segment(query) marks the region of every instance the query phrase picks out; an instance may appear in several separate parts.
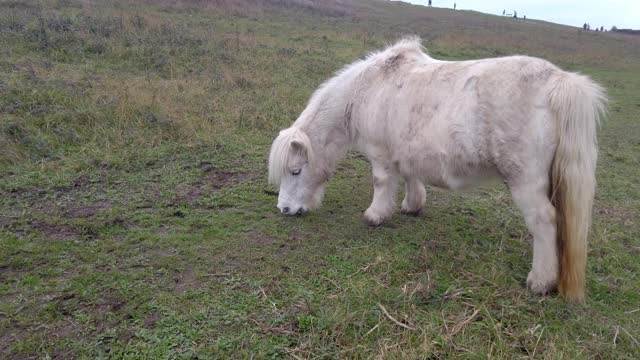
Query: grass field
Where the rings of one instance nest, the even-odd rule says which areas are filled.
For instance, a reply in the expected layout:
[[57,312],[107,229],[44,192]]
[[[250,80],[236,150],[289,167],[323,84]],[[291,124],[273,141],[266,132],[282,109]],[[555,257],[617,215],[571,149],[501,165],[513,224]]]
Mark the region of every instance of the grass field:
[[[92,0],[0,1],[0,358],[146,358],[467,358],[640,359],[640,83],[640,36],[590,32],[538,21],[524,23],[485,14],[362,0],[307,2],[296,0],[188,0],[104,1]],[[341,163],[320,210],[299,218],[285,218],[276,211],[277,192],[266,184],[266,156],[276,132],[294,121],[314,89],[341,66],[410,32],[422,36],[432,56],[444,59],[466,59],[519,53],[543,57],[564,68],[588,74],[606,87],[612,100],[609,116],[600,133],[601,154],[588,267],[588,292],[586,305],[567,304],[555,296],[535,297],[523,287],[531,259],[530,237],[504,186],[495,183],[463,194],[429,190],[426,212],[417,218],[398,214],[381,228],[369,228],[360,221],[372,195],[368,163],[355,152]]]

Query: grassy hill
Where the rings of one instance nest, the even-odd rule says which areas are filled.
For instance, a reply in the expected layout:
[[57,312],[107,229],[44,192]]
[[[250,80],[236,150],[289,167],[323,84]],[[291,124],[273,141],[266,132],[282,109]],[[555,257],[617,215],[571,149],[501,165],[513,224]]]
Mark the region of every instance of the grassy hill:
[[[640,354],[640,222],[640,123],[640,38],[625,34],[585,32],[569,27],[538,21],[523,22],[475,12],[428,8],[393,2],[354,0],[117,0],[0,1],[0,357],[7,358],[446,358],[638,358]],[[569,305],[555,297],[536,297],[523,288],[531,256],[530,237],[504,186],[495,184],[462,194],[429,190],[426,212],[419,217],[395,216],[388,224],[372,230],[359,220],[372,195],[368,164],[354,152],[341,163],[320,210],[301,218],[284,218],[275,211],[276,193],[266,183],[266,151],[278,131],[293,122],[318,84],[344,65],[406,34],[419,34],[433,57],[453,60],[520,54],[543,57],[566,69],[586,73],[606,87],[612,100],[609,118],[600,131],[601,154],[588,271],[587,305]]]

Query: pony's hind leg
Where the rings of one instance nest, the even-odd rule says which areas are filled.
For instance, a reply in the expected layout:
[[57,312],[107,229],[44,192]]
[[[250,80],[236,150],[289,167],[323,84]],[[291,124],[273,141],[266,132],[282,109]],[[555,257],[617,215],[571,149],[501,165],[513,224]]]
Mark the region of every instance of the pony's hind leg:
[[395,198],[397,187],[398,177],[390,165],[384,162],[371,161],[372,165],[373,180],[374,186],[374,193],[372,202],[369,208],[364,212],[364,220],[371,226],[377,226],[383,223],[386,219],[390,218],[394,211],[396,206]]
[[514,201],[522,212],[529,231],[533,237],[533,261],[532,268],[527,278],[527,286],[534,292],[540,294],[548,294],[556,288],[559,274],[559,267],[558,252],[556,242],[556,210],[548,198],[549,180],[545,177],[536,181],[527,181],[527,183],[514,185],[510,184],[510,188]]
[[401,206],[401,212],[405,214],[417,215],[420,214],[423,208],[426,201],[426,192],[425,188],[423,184],[418,178],[414,177],[405,177],[405,196]]

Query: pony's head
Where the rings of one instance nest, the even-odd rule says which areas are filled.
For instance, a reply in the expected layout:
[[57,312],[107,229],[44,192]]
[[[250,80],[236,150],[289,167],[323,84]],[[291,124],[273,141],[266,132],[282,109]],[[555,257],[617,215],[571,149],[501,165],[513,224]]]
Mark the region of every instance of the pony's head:
[[325,172],[321,169],[320,162],[315,153],[308,135],[296,126],[281,131],[279,135],[274,141],[271,148],[269,159],[269,182],[279,187],[279,194],[277,207],[284,215],[299,215],[320,206],[324,193],[324,185],[327,179]]

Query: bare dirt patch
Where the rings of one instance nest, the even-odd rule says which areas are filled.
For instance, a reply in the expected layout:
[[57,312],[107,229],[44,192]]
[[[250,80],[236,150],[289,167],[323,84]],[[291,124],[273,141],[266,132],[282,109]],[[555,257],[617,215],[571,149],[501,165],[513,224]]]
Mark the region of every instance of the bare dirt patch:
[[206,184],[210,185],[213,190],[219,190],[226,187],[230,187],[239,182],[250,178],[254,175],[250,173],[238,173],[230,172],[214,169],[208,172],[203,181]]
[[79,218],[86,218],[95,216],[99,211],[109,209],[112,205],[111,201],[103,200],[90,205],[70,207],[66,210],[66,215],[70,217]]
[[295,251],[303,244],[304,240],[304,235],[297,231],[293,231],[288,237],[286,241],[279,246],[277,253],[282,255],[290,253]]
[[252,244],[260,245],[261,246],[265,246],[270,245],[274,243],[273,239],[263,234],[259,233],[255,233],[248,236],[248,241]]
[[[162,196],[160,190],[156,188],[148,188],[144,190],[141,202],[136,206],[139,209],[150,209],[155,207]],[[154,187],[156,184],[152,183],[147,186]]]
[[250,259],[244,257],[248,254],[244,254],[241,256],[233,254],[228,254],[222,261],[220,273],[227,274],[249,274],[254,273],[259,270],[260,265],[260,261],[263,260],[263,257],[258,257]]
[[87,303],[73,293],[63,293],[55,296],[47,296],[47,300],[55,303],[56,314],[63,316],[63,321],[51,326],[52,331],[50,337],[54,338],[75,338],[78,334],[88,331],[87,324],[76,323],[73,319],[73,314],[79,310],[86,312],[93,319],[93,331],[99,333],[108,328],[111,328],[120,323],[125,319],[130,316],[125,310],[128,301],[118,296],[110,295],[106,295],[101,298],[95,303]]
[[26,330],[19,326],[15,326],[7,331],[1,331],[5,334],[0,334],[0,357],[3,357],[4,355],[8,355],[8,351],[12,344],[23,339],[28,338],[29,334]]
[[104,297],[101,302],[94,305],[88,308],[94,318],[96,332],[100,333],[109,328],[112,328],[122,321],[123,317],[130,316],[123,312],[123,310],[127,303],[127,300],[112,296]]
[[236,186],[243,181],[253,178],[256,174],[248,173],[242,173],[226,171],[212,167],[206,167],[203,169],[204,175],[199,180],[180,191],[172,203],[172,205],[183,203],[192,204],[194,203],[204,196],[213,192]]
[[153,312],[149,314],[148,314],[143,323],[143,327],[148,329],[154,327],[156,323],[160,320],[160,314],[157,312]]
[[131,221],[122,216],[118,215],[105,221],[105,225],[119,226],[121,227],[128,228],[132,226],[133,224]]
[[185,271],[178,274],[174,277],[175,287],[175,292],[180,293],[178,294],[183,294],[189,291],[198,289],[202,287],[202,283],[195,273],[189,269]]
[[267,326],[261,325],[260,330],[265,334],[287,335],[286,336],[299,334],[300,330],[299,324],[297,320],[291,320],[283,324],[276,326]]
[[77,238],[81,236],[81,232],[73,226],[60,224],[51,224],[45,221],[37,220],[31,222],[31,228],[36,230],[42,233],[45,237],[49,239],[58,241],[63,240],[69,240]]
[[17,218],[12,217],[0,216],[0,228],[3,228],[12,226],[13,224],[17,219]]
[[[0,304],[12,304],[17,302],[18,300],[18,295],[16,294],[12,294],[10,295],[4,295],[0,296]],[[0,316],[1,318],[1,314]]]
[[89,188],[98,186],[101,189],[105,182],[104,172],[98,177],[93,179],[85,175],[82,175],[73,180],[69,185],[60,186],[54,189],[58,192],[67,193],[73,190],[92,190],[87,188]]
[[79,329],[79,327],[71,322],[68,321],[61,323],[53,328],[56,330],[52,332],[51,336],[57,338],[71,338],[75,337]]
[[[64,216],[74,218],[89,218],[95,216],[98,212],[111,207],[111,201],[103,200],[88,205],[82,204],[82,199],[95,196],[97,194],[104,194],[105,186],[104,176],[94,179],[84,176],[80,176],[64,185],[48,187],[39,186],[9,189],[5,199],[11,212],[0,218],[0,229],[4,223],[5,227],[15,226],[16,220],[12,223],[9,216],[12,216],[21,222],[28,221],[35,218],[39,215],[56,216]],[[31,228],[41,228],[45,234],[53,234],[53,238],[67,238],[73,231],[59,227],[55,228],[42,224],[37,224]],[[21,236],[25,229],[17,229],[14,232]]]
[[95,305],[95,311],[100,314],[110,313],[118,311],[125,305],[126,305],[126,301],[115,297],[106,297],[99,303]]
[[622,224],[626,226],[633,225],[636,219],[637,219],[637,215],[634,210],[628,208],[620,207],[600,207],[595,210],[596,214],[605,219]]

